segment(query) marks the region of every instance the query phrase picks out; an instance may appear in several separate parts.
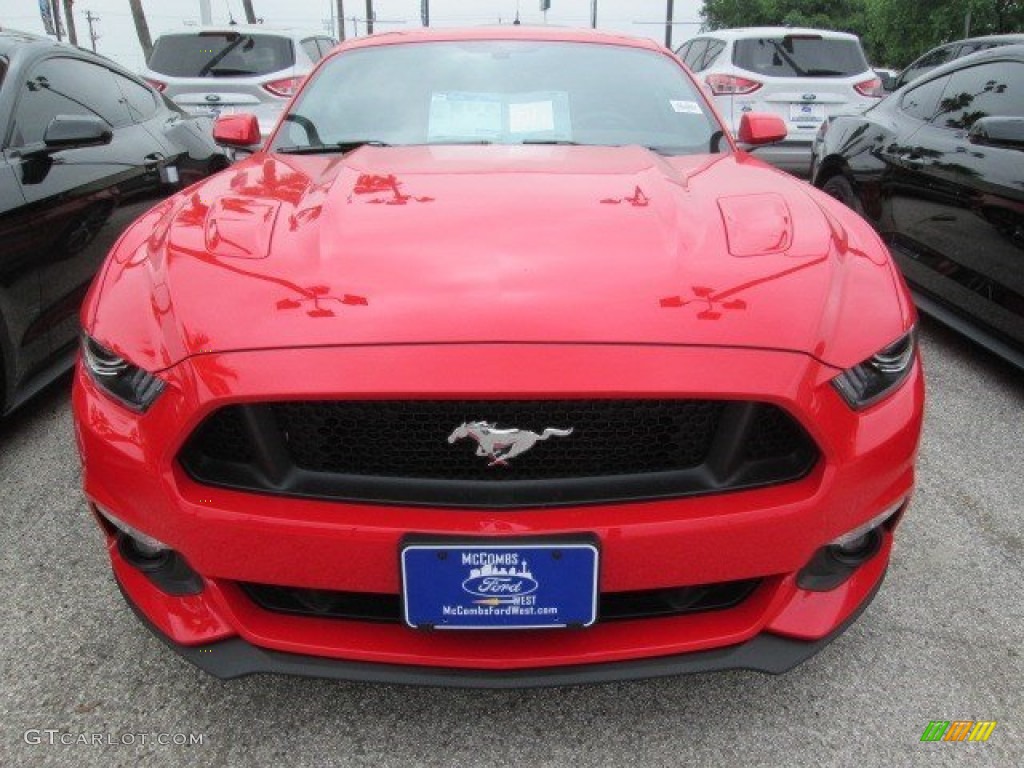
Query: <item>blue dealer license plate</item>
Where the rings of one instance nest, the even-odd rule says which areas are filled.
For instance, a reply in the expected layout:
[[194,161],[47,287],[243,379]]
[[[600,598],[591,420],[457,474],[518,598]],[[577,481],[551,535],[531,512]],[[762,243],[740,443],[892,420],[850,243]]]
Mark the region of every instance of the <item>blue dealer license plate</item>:
[[594,545],[586,543],[539,543],[500,545],[454,544],[409,544],[401,550],[404,619],[412,627],[446,629],[513,629],[588,626],[596,621],[597,597],[598,551]]

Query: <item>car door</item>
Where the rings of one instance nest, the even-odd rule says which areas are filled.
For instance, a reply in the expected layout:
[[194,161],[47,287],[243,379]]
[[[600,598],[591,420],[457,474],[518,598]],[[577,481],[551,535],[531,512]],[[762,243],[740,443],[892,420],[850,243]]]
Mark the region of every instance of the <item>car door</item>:
[[[147,206],[161,185],[158,166],[163,154],[158,143],[142,126],[133,122],[111,70],[95,62],[58,54],[34,64],[21,84],[6,154],[26,203],[20,215],[31,224],[35,238],[32,257],[41,277],[40,308],[35,330],[48,334],[50,350],[55,354],[73,344],[78,331],[77,312],[83,296],[111,245],[123,229]],[[108,145],[43,152],[43,136],[52,119],[60,115],[99,116],[111,126],[113,137]]]
[[950,75],[931,119],[910,138],[906,159],[910,167],[893,205],[895,228],[905,249],[900,262],[908,278],[918,289],[970,315],[1000,334],[1024,341],[1024,148],[979,143],[970,136],[971,126],[984,117],[1024,117],[1024,61],[994,61],[961,69]]
[[[35,330],[40,307],[40,281],[36,257],[38,234],[30,219],[23,215],[25,204],[15,172],[5,153],[0,153],[0,278],[0,414],[8,403],[13,392],[27,376],[44,363],[49,352],[48,336]],[[0,139],[6,134],[10,106],[14,100],[11,90],[15,88],[16,67],[8,77],[10,63],[0,56]]]

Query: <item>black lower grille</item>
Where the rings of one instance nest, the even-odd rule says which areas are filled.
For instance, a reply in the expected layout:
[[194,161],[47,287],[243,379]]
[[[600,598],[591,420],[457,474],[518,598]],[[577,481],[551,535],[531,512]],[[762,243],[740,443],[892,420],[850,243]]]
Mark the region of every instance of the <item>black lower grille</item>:
[[[706,585],[628,592],[604,593],[600,595],[598,622],[666,617],[731,608],[739,604],[752,594],[760,582],[757,578]],[[262,609],[273,612],[311,617],[396,623],[401,621],[401,597],[394,594],[360,593],[286,587],[240,582],[240,587],[251,600]]]
[[627,400],[421,401],[306,401],[227,406],[215,412],[200,425],[180,455],[180,463],[195,480],[205,484],[284,495],[416,505],[490,507],[547,506],[660,498],[727,491],[796,480],[808,472],[818,458],[817,448],[797,422],[782,409],[766,403],[704,400],[637,399]]

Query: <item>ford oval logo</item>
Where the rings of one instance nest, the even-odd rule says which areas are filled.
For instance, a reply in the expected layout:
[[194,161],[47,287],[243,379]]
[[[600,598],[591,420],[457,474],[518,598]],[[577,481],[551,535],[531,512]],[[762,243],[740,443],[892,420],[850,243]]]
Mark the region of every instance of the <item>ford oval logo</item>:
[[811,94],[806,94],[802,95],[802,99],[808,101],[812,101],[816,99],[816,94],[810,93]]
[[483,576],[471,577],[463,581],[462,586],[463,590],[472,595],[482,597],[516,597],[530,594],[536,591],[539,585],[537,581],[531,577],[520,575],[489,575]]
[[209,94],[205,96],[205,100],[209,102],[219,102],[222,98],[216,94]]

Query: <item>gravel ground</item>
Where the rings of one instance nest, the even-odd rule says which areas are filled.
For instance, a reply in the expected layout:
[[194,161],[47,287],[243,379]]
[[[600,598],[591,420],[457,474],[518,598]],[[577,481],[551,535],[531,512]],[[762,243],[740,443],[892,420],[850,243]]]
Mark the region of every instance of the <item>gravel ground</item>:
[[[614,685],[510,692],[479,692],[359,685],[261,675],[224,684],[187,665],[147,632],[124,605],[111,577],[98,532],[82,506],[66,379],[0,426],[0,576],[7,589],[2,619],[0,765],[150,766],[165,765],[559,765],[660,766],[697,765],[1024,765],[1024,694],[1022,573],[1024,501],[1024,376],[929,321],[923,334],[930,397],[917,496],[901,529],[888,579],[872,606],[848,632],[815,658],[781,678],[737,671]],[[998,720],[989,743],[919,743],[925,724],[934,719]],[[29,744],[25,734],[31,729],[135,739],[136,745],[106,744]],[[155,733],[201,734],[203,744],[187,746],[151,744]]]

